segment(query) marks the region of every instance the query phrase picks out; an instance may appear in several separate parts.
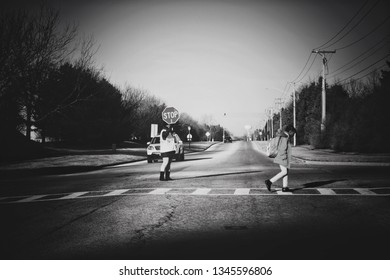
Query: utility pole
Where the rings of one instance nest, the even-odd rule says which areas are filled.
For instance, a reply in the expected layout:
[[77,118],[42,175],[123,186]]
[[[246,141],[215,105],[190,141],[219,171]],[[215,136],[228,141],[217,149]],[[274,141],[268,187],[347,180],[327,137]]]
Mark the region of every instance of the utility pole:
[[275,105],[278,110],[280,110],[280,130],[282,130],[282,111],[283,99],[281,98],[275,98]]
[[224,119],[223,123],[224,121],[223,128],[223,141],[222,141],[224,144],[225,140],[225,121],[226,113],[224,113]]
[[270,129],[269,133],[270,131],[270,138],[273,138],[274,133],[273,130],[273,108],[268,108],[270,109],[266,109],[267,120],[269,125],[268,124],[268,128]]
[[[296,98],[295,85],[295,81],[293,84],[293,125],[295,129],[296,127]],[[294,135],[293,141],[293,145],[295,148],[296,144],[296,132]]]
[[322,76],[322,111],[321,128],[321,132],[322,134],[325,130],[326,116],[326,87],[325,68],[327,65],[327,60],[325,56],[326,53],[334,53],[337,51],[330,51],[316,50],[312,50],[312,53],[316,53],[321,55],[323,63]]

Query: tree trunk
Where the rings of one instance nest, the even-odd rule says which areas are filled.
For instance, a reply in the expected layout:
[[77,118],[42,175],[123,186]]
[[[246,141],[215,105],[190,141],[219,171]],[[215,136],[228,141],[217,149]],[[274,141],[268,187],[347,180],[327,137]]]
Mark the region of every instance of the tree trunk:
[[31,107],[28,103],[26,111],[26,138],[29,140],[31,140],[31,125],[32,109]]

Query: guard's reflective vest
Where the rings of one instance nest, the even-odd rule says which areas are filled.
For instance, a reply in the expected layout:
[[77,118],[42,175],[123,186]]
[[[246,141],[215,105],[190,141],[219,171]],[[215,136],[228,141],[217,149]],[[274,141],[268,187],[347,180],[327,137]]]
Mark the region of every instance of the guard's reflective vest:
[[160,152],[163,153],[174,151],[176,150],[175,140],[176,140],[174,136],[169,132],[165,139],[164,140],[163,134],[166,134],[168,130],[164,129],[163,129],[160,134]]

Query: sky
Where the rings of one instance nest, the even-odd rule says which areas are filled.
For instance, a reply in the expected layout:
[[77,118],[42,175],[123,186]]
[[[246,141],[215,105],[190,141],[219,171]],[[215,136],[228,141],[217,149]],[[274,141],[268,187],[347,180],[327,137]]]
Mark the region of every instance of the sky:
[[[320,1],[316,0],[249,0],[156,0],[68,1],[57,0],[48,2],[53,6],[60,9],[63,21],[78,22],[80,34],[93,35],[99,49],[94,59],[96,67],[102,67],[105,76],[115,85],[122,87],[129,85],[146,90],[167,104],[201,122],[205,121],[220,124],[237,136],[243,135],[248,125],[253,129],[263,128],[267,109],[275,106],[276,98],[282,98],[286,102],[291,101],[292,83],[296,82],[296,88],[318,78],[322,69],[322,60],[319,54],[312,54],[312,49],[337,50],[335,54],[327,54],[329,75],[328,82],[341,81],[351,76],[358,78],[383,65],[390,48],[389,40],[390,22],[386,1],[368,0],[345,1],[341,0]],[[14,0],[8,3],[8,8],[19,6],[29,7],[35,5],[35,1]],[[343,31],[326,45],[339,31]],[[356,65],[364,56],[369,56]]]

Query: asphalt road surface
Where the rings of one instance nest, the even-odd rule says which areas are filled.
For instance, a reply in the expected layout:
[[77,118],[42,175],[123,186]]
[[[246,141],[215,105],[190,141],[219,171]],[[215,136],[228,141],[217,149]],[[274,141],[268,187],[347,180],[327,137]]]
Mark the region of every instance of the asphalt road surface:
[[271,193],[264,187],[264,181],[280,171],[272,160],[261,154],[253,142],[218,143],[205,152],[188,154],[184,162],[173,162],[171,176],[175,181],[163,182],[158,181],[161,162],[149,164],[145,161],[106,168],[98,171],[63,175],[37,176],[9,179],[0,179],[1,259],[85,259],[240,259],[301,259],[305,260],[318,259],[387,259],[390,246],[390,167],[341,166],[293,164],[290,174],[289,183],[292,193],[281,193],[281,182],[276,183]]

